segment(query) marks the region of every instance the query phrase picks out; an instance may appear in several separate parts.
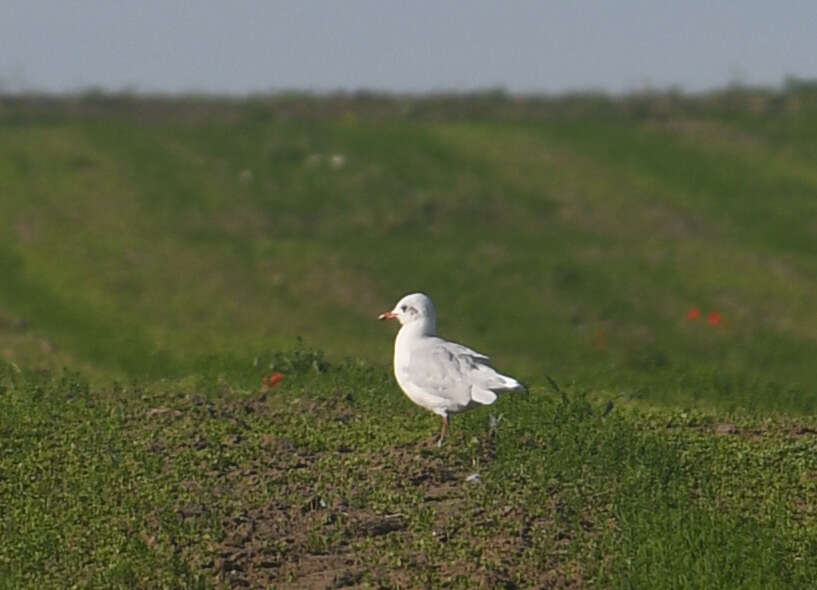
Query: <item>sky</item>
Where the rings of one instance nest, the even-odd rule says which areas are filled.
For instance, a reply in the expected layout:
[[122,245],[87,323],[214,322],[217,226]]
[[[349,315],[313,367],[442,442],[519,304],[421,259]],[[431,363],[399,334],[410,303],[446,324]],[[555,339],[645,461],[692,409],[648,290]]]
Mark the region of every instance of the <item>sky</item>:
[[3,0],[0,4],[0,92],[102,90],[172,93],[196,92],[239,95],[282,90],[336,91],[365,89],[396,92],[463,91],[500,87],[515,93],[559,93],[583,89],[621,93],[674,86],[688,92],[701,92],[734,83],[776,86],[788,75],[817,79],[817,3],[813,0],[762,1],[758,0],[688,0],[681,2],[630,0],[582,2],[451,0],[293,0],[289,2],[265,0]]

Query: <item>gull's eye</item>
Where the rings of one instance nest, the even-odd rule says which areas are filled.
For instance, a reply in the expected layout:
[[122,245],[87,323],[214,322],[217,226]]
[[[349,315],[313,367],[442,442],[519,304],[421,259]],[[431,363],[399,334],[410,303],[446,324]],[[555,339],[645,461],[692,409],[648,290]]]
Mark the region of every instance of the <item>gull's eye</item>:
[[405,305],[402,305],[400,309],[405,312],[407,309],[407,305],[403,304]]

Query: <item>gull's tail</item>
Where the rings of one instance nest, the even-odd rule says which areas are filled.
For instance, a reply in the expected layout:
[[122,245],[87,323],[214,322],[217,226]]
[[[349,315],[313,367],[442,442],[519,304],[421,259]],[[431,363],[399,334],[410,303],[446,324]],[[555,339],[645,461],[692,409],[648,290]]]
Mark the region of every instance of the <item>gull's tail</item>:
[[514,378],[501,374],[486,365],[483,365],[481,379],[471,387],[471,399],[476,402],[487,405],[493,403],[497,398],[497,393],[517,391],[524,391],[525,387]]

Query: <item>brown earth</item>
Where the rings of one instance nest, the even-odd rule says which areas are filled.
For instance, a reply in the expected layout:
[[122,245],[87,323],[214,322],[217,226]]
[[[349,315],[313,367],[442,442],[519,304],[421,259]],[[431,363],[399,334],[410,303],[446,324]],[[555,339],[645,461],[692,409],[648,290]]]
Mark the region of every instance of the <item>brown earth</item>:
[[[211,511],[219,511],[224,536],[207,546],[177,547],[177,554],[216,587],[298,589],[377,588],[583,588],[583,571],[569,551],[571,531],[565,523],[567,509],[556,495],[537,499],[536,514],[528,513],[528,499],[502,493],[499,499],[485,492],[486,482],[466,479],[493,461],[493,441],[490,435],[480,445],[476,458],[464,459],[456,444],[438,449],[430,439],[373,451],[339,446],[329,450],[314,451],[283,436],[265,434],[255,441],[262,451],[247,462],[206,473],[202,481],[186,482],[185,487],[203,500],[185,503],[178,511],[179,520],[213,518]],[[192,401],[192,412],[245,427],[248,435],[232,434],[220,440],[223,448],[245,445],[254,430],[242,416],[269,413],[263,397],[247,402],[211,403],[198,398]],[[353,412],[342,400],[320,403],[302,402],[316,421],[344,422]],[[190,432],[197,432],[195,416],[164,407],[151,410],[151,420],[190,421]],[[204,454],[215,445],[194,434],[182,445]],[[171,458],[173,443],[156,442],[155,450]],[[236,510],[224,509],[225,498]],[[272,490],[265,497],[259,490]]]

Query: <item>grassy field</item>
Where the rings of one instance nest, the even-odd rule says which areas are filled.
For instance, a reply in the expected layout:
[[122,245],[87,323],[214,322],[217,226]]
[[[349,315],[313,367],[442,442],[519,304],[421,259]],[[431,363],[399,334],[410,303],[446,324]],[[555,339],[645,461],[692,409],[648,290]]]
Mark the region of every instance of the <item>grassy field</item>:
[[[0,498],[4,542],[0,546],[0,587],[557,588],[806,588],[817,576],[817,417],[817,315],[812,310],[817,284],[817,98],[809,86],[784,92],[730,91],[694,98],[669,94],[613,100],[595,96],[519,100],[499,94],[419,99],[357,96],[170,100],[127,97],[29,98],[0,100]],[[430,443],[437,421],[403,397],[389,374],[393,330],[374,319],[404,293],[425,290],[437,303],[441,333],[491,355],[498,367],[530,384],[530,390],[454,420],[450,442],[439,450]],[[279,370],[285,379],[273,389],[260,385],[263,377]]]

